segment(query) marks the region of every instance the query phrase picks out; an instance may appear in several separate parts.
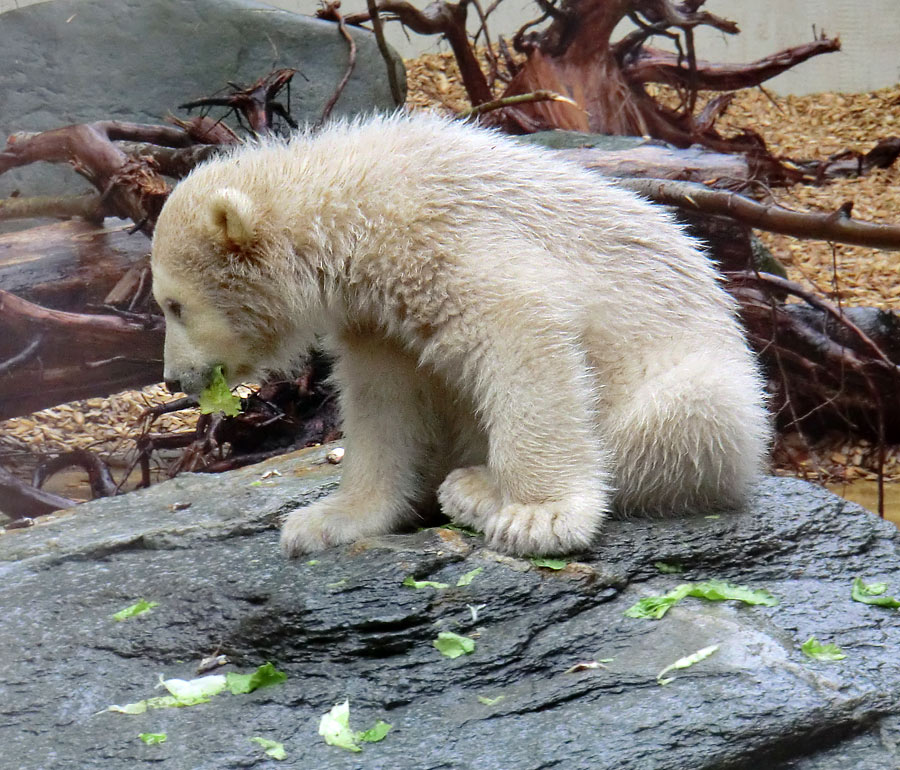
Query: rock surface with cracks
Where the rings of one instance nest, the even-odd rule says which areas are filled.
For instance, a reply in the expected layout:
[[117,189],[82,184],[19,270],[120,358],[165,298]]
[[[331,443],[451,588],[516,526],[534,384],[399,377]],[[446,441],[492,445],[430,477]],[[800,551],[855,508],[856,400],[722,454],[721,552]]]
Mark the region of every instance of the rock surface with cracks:
[[[289,562],[278,553],[276,523],[281,515],[334,488],[338,471],[324,461],[326,446],[219,476],[187,475],[140,492],[82,505],[76,512],[0,536],[0,711],[0,767],[20,770],[159,767],[208,768],[276,766],[250,738],[259,736],[283,742],[288,756],[278,767],[510,770],[551,768],[711,770],[717,768],[884,770],[900,765],[900,614],[850,600],[853,578],[887,581],[891,595],[900,594],[900,537],[893,526],[819,488],[795,480],[766,478],[744,512],[712,512],[666,521],[610,521],[591,553],[575,555],[558,571],[486,550],[480,538],[442,527],[368,540]],[[286,683],[238,696],[222,693],[203,705],[128,715],[103,709],[155,696],[158,675],[190,679],[201,657],[226,653],[230,670],[246,672],[269,660],[289,675]],[[684,599],[661,620],[629,619],[623,612],[643,596],[665,593],[678,584],[713,578],[768,590],[781,602],[773,607]],[[380,719],[394,725],[386,737],[355,755],[324,743],[317,733],[319,716],[349,697],[352,729],[363,730]],[[475,652],[450,660],[431,644],[442,630],[474,638]],[[661,686],[656,675],[673,661],[716,643],[718,651]],[[839,662],[814,662],[799,649],[810,636],[839,646],[848,657]],[[140,598],[159,602],[152,612],[118,623],[109,616]],[[400,585],[408,575],[450,587],[413,589]],[[166,732],[167,743],[145,746],[137,735]],[[682,574],[660,574],[656,562],[682,565]],[[481,566],[470,585],[456,586],[459,577]],[[569,672],[576,664],[603,660],[602,666]]]

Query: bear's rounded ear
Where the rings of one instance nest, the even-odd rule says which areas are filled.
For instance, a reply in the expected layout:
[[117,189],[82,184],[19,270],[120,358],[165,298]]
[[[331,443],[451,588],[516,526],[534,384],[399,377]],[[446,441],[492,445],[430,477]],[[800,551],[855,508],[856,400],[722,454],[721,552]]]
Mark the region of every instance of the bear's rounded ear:
[[254,203],[246,194],[233,188],[222,188],[211,197],[209,204],[209,220],[212,236],[229,251],[237,253],[245,251],[253,245],[256,240],[257,215]]

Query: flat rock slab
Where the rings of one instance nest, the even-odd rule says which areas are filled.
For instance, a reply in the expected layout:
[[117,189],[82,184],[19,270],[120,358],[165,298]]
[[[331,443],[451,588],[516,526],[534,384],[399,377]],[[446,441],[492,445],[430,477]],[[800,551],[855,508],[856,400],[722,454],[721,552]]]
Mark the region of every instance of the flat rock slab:
[[[367,540],[296,561],[284,561],[277,550],[277,518],[334,487],[338,475],[321,448],[216,477],[187,475],[142,492],[86,504],[75,513],[0,536],[0,747],[0,766],[14,768],[220,768],[276,766],[250,738],[259,736],[284,742],[288,757],[278,767],[511,770],[550,768],[711,770],[715,768],[882,770],[900,767],[900,614],[850,600],[852,578],[887,581],[900,594],[900,537],[893,526],[819,488],[791,479],[764,479],[747,510],[664,521],[610,521],[595,549],[556,571],[485,549],[479,537],[444,528]],[[205,705],[128,715],[103,710],[157,695],[157,676],[191,678],[202,656],[227,653],[232,671],[248,672],[267,660],[288,674],[287,682],[246,695],[221,694]],[[623,612],[642,596],[664,593],[681,582],[712,578],[767,589],[781,600],[774,608],[685,599],[659,621],[626,618]],[[382,719],[394,725],[387,737],[356,755],[325,744],[316,732],[320,716],[348,697],[356,731]],[[715,643],[720,650],[661,687],[656,674],[674,660]],[[439,631],[453,631],[475,639],[474,653],[450,660],[432,646]],[[800,644],[811,636],[841,646],[848,658],[835,664],[809,660]],[[142,597],[160,603],[151,613],[119,623],[109,616]],[[407,575],[450,584],[447,589],[401,587]],[[167,743],[148,747],[136,738],[140,732],[166,732]],[[660,574],[655,562],[683,564],[683,575]],[[575,664],[604,659],[605,667],[567,672]],[[456,586],[459,576],[481,567],[469,586]]]
[[[350,51],[336,24],[287,12],[250,0],[55,0],[3,13],[0,17],[0,48],[3,64],[0,73],[0,147],[12,131],[43,131],[64,125],[102,119],[161,123],[168,112],[187,117],[177,105],[222,91],[228,81],[249,85],[275,68],[291,67],[299,70],[291,85],[290,112],[300,123],[315,122],[346,71]],[[349,28],[358,46],[356,67],[332,113],[334,117],[394,108],[387,79],[386,67],[372,34],[358,28]],[[91,187],[68,169],[38,164],[0,176],[0,198],[19,187],[23,195],[57,194]],[[405,71],[398,57],[397,66],[401,82],[405,84]]]

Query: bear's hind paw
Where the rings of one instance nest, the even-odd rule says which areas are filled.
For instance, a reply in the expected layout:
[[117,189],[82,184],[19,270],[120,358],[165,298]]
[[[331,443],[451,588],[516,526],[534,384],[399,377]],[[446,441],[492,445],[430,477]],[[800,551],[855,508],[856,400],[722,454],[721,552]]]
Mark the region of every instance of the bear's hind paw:
[[454,523],[482,531],[487,521],[501,507],[501,501],[494,481],[487,466],[475,466],[457,469],[448,474],[438,490],[438,499],[441,509]]

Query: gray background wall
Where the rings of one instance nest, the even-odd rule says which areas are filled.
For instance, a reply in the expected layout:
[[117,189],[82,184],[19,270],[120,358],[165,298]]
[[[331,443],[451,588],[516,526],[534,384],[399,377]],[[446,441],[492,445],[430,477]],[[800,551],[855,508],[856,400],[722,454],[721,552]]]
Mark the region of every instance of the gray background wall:
[[[780,49],[812,40],[812,27],[841,37],[844,50],[808,62],[769,82],[775,92],[800,94],[829,90],[850,92],[871,90],[896,84],[900,78],[900,0],[862,0],[853,4],[843,0],[762,0],[708,0],[707,10],[738,22],[741,27],[741,35],[728,36],[702,29],[697,39],[703,58],[735,62],[754,60]],[[534,17],[534,4],[529,0],[505,0],[492,17],[491,28],[494,33],[511,34],[523,20]],[[411,34],[408,41],[398,23],[388,25],[388,38],[404,57],[448,49],[435,38]],[[312,14],[318,5],[318,0],[270,0],[270,4],[286,10]],[[1,12],[47,0],[0,0]],[[365,0],[343,0],[344,14],[365,9]],[[412,0],[422,8],[430,0]]]

